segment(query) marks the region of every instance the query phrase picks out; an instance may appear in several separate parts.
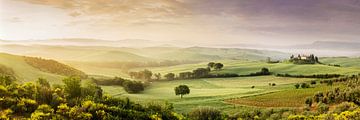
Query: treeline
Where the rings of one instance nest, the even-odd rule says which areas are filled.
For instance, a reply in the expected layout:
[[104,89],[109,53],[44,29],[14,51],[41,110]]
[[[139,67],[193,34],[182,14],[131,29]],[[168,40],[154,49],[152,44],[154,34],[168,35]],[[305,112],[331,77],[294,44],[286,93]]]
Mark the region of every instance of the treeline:
[[103,90],[98,86],[94,84],[81,85],[81,79],[75,78],[67,78],[63,80],[63,85],[55,85],[51,86],[48,81],[44,79],[40,79],[33,83],[26,83],[22,84],[16,83],[14,79],[9,79],[9,77],[0,77],[0,119],[23,119],[44,120],[55,119],[66,120],[70,119],[77,120],[117,120],[121,119],[128,120],[153,120],[151,119],[177,120],[183,118],[183,116],[174,112],[171,104],[154,104],[142,105],[133,102],[128,99],[121,99],[103,95]]
[[93,78],[91,79],[93,83],[94,83],[98,85],[111,86],[115,85],[122,86],[125,90],[126,92],[131,93],[138,93],[142,91],[144,91],[144,89],[145,85],[140,81],[136,81],[125,79],[120,77],[116,77],[112,79],[97,79]]
[[347,76],[333,79],[327,80],[321,80],[320,83],[321,83],[324,84],[322,83],[329,84],[333,84],[335,82],[346,82],[350,80],[357,79],[359,75],[354,75],[350,76]]
[[272,74],[268,68],[262,68],[261,71],[253,73],[251,73],[247,75],[239,75],[239,77],[247,77],[256,76],[271,75]]
[[33,67],[39,69],[40,71],[52,73],[60,75],[69,76],[77,76],[82,78],[86,78],[88,76],[83,72],[81,71],[69,66],[58,62],[54,60],[46,59],[35,57],[25,57],[24,55],[24,59],[26,62],[27,63]]
[[324,79],[331,78],[337,78],[343,76],[339,74],[322,74],[306,75],[293,75],[289,74],[285,73],[287,74],[276,74],[277,77],[287,77],[302,78],[320,78]]

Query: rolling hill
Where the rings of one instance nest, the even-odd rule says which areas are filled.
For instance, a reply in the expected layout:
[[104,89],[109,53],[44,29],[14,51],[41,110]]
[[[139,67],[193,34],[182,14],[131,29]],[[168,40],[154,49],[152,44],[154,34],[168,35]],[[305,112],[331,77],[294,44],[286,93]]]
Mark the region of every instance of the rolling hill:
[[263,60],[269,57],[277,59],[283,59],[288,57],[290,54],[281,52],[274,51],[260,50],[248,49],[226,48],[218,48],[196,47],[183,48],[171,47],[157,47],[135,48],[114,47],[92,46],[57,46],[35,45],[30,46],[22,45],[1,45],[0,51],[15,54],[33,56],[37,56],[59,60],[68,61],[99,61],[103,62],[112,61],[160,61],[167,60],[190,61],[196,61],[225,60],[241,59],[244,60]]
[[[45,71],[44,69],[49,70],[49,69],[53,69],[53,67],[49,67],[39,66],[35,67],[27,62],[25,57],[21,56],[13,55],[4,53],[0,53],[0,67],[1,71],[8,71],[7,74],[11,73],[12,74],[21,82],[34,81],[38,79],[39,77],[44,78],[48,80],[52,83],[60,83],[62,79],[67,77],[58,73],[54,73],[49,71]],[[70,68],[69,66],[59,63],[56,64],[56,65],[59,71],[65,71],[67,70],[62,70],[62,68]],[[74,70],[73,68],[70,69]]]

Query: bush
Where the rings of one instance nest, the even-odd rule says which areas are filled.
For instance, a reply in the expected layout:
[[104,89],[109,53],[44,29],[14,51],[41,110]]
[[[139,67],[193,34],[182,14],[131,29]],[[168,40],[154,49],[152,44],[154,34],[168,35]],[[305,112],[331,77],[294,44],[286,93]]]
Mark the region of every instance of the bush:
[[337,105],[334,110],[334,112],[339,114],[340,113],[346,111],[352,111],[356,109],[357,108],[359,107],[353,103],[349,102],[342,102],[342,103]]
[[300,86],[301,85],[297,83],[294,85],[297,90]]
[[142,83],[137,81],[125,81],[123,84],[123,86],[126,92],[131,93],[138,93],[142,91],[144,91],[144,87]]
[[301,86],[301,88],[309,88],[310,86],[310,85],[306,83],[302,83]]
[[189,114],[189,118],[192,120],[222,120],[223,118],[223,117],[220,111],[213,108],[207,107],[200,107],[202,108],[197,108],[192,110]]
[[325,113],[329,110],[329,106],[321,102],[321,104],[320,102],[317,106],[317,111],[320,113]]
[[313,85],[317,84],[316,83],[315,79],[314,81],[313,79],[310,84]]

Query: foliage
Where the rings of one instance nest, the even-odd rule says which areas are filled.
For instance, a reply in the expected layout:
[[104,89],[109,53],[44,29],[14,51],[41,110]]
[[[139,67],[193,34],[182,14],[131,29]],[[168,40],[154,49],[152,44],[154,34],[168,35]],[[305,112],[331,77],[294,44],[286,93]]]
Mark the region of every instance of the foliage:
[[81,71],[64,64],[58,62],[54,60],[45,59],[41,58],[33,57],[24,57],[24,60],[30,65],[42,71],[57,74],[67,76],[74,76],[84,78],[88,77],[87,76],[84,72]]
[[153,75],[153,73],[149,70],[145,69],[145,70],[137,72],[129,72],[129,76],[132,78],[137,79],[147,80],[151,80],[151,79]]
[[[154,118],[159,119],[169,119],[176,120],[184,117],[178,114],[174,113],[172,104],[167,104],[163,105],[157,104],[148,105],[148,106],[137,104],[127,99],[114,98],[109,96],[103,96],[101,87],[94,84],[89,83],[84,86],[80,84],[81,79],[77,78],[67,78],[63,80],[64,85],[53,85],[56,87],[52,87],[48,83],[46,79],[40,79],[35,83],[31,83],[17,84],[13,82],[5,86],[1,85],[1,92],[11,93],[13,94],[1,94],[0,99],[0,119],[19,119],[17,118],[26,119],[63,119],[86,120],[115,119],[138,120],[149,120]],[[50,94],[49,102],[46,102],[42,99],[37,99],[37,96],[41,95],[43,90],[46,90],[45,94]],[[79,90],[77,91],[71,89],[73,89]]]
[[200,108],[196,108],[192,110],[189,114],[189,118],[193,120],[220,120],[224,119],[223,116],[220,111],[213,108],[207,107],[198,107]]
[[175,78],[175,74],[173,73],[168,73],[163,76],[168,80],[174,80]]
[[331,78],[337,78],[341,76],[340,74],[322,74],[306,75],[298,75],[282,74],[276,74],[277,77],[287,77],[302,78],[324,78],[322,79]]
[[188,86],[186,85],[179,85],[179,86],[174,88],[175,92],[175,95],[180,95],[181,98],[184,97],[182,96],[190,93],[190,90]]
[[124,87],[124,89],[127,91],[125,92],[132,93],[138,93],[144,90],[145,85],[142,82],[138,81],[134,81],[126,79],[120,77],[116,77],[112,79],[98,79],[92,78],[92,82],[98,85],[112,86],[117,85]]
[[255,76],[270,75],[271,75],[271,73],[269,69],[267,68],[262,68],[260,72],[251,73],[247,75],[240,75],[240,77],[244,77]]

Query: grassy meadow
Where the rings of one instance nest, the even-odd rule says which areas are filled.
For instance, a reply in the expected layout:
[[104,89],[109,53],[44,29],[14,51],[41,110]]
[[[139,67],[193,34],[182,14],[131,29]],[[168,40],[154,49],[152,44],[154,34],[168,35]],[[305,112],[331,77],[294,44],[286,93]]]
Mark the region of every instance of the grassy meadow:
[[[137,94],[129,94],[120,86],[101,86],[105,93],[117,97],[128,97],[136,102],[144,103],[161,102],[159,103],[168,102],[173,103],[174,109],[178,112],[184,113],[188,112],[192,109],[201,106],[210,106],[231,113],[236,113],[239,109],[256,107],[265,108],[288,108],[295,109],[304,106],[304,99],[319,91],[325,91],[333,87],[318,84],[307,89],[295,89],[294,84],[306,82],[309,83],[313,80],[319,81],[321,79],[309,78],[299,78],[277,77],[273,75],[268,76],[241,77],[223,78],[204,78],[198,79],[176,80],[169,81],[165,80],[154,81],[147,84],[145,90]],[[241,59],[235,60],[213,57],[217,54],[222,54],[223,50],[220,49],[213,53],[214,56],[203,62],[176,65],[172,66],[156,67],[140,67],[127,70],[111,66],[107,67],[101,66],[101,59],[95,59],[91,57],[105,55],[118,49],[112,48],[96,48],[107,52],[97,52],[88,56],[79,57],[72,59],[71,56],[77,53],[72,53],[68,55],[67,60],[59,60],[89,75],[113,77],[117,76],[129,79],[128,71],[139,71],[147,69],[155,73],[160,73],[164,75],[171,72],[177,74],[181,72],[190,72],[195,69],[207,67],[208,61],[220,62],[224,64],[224,69],[217,71],[212,71],[211,74],[224,73],[232,73],[241,75],[245,75],[260,71],[261,68],[266,67],[273,73],[300,75],[327,74],[335,74],[350,75],[360,73],[359,58],[321,58],[320,61],[326,64],[338,64],[342,66],[340,67],[318,64],[308,65],[310,64],[298,65],[287,62],[275,63],[267,63],[260,59]],[[59,83],[64,76],[43,72],[27,64],[21,56],[6,54],[0,54],[0,64],[4,66],[11,67],[21,81],[33,81],[40,77],[46,78],[52,83]],[[190,89],[190,95],[185,95],[182,99],[174,94],[174,87],[179,85],[187,85]],[[160,51],[164,48],[148,48],[144,50],[129,49],[127,50],[139,54],[145,54],[147,50]],[[187,54],[186,57],[191,57],[193,53],[189,54],[188,51],[197,51],[196,54],[205,54],[204,50],[197,48],[192,48],[180,54]],[[91,60],[97,61],[99,65],[89,64],[85,61],[80,61],[88,57],[92,58]],[[235,49],[224,57],[235,56],[234,54],[240,52]],[[62,54],[66,54],[62,48],[53,48]],[[172,52],[179,52],[179,48],[170,50]],[[164,56],[171,54],[166,52],[160,52]],[[80,48],[79,54],[84,51],[84,48]],[[274,82],[277,86],[268,86]],[[65,51],[70,52],[71,49],[67,48]],[[253,51],[254,56],[258,51]],[[123,59],[120,57],[114,57],[117,59]],[[338,83],[333,86],[341,86]],[[104,61],[104,64],[108,62]],[[71,59],[76,61],[68,60]]]
[[[167,101],[174,104],[176,110],[180,112],[187,112],[195,107],[204,106],[210,106],[232,113],[238,110],[240,106],[267,108],[292,108],[294,109],[305,106],[304,102],[306,97],[310,96],[319,91],[325,91],[338,86],[340,87],[344,85],[337,84],[332,87],[318,83],[307,89],[295,89],[294,84],[305,82],[310,83],[311,80],[315,80],[319,81],[321,79],[309,78],[298,78],[276,77],[272,75],[269,76],[244,77],[224,78],[208,78],[184,80],[160,81],[151,82],[149,86],[141,94],[127,94],[121,87],[113,86],[103,86],[104,89],[108,94],[121,97],[128,97],[139,102],[158,102]],[[225,64],[223,70],[219,71],[212,71],[212,73],[234,73],[243,75],[259,71],[263,67],[269,68],[271,72],[276,73],[301,74],[305,75],[320,74],[339,74],[348,75],[360,73],[360,69],[356,67],[350,66],[337,67],[319,64],[311,65],[297,65],[285,62],[281,63],[271,64],[261,61],[239,60],[227,60],[223,61],[215,61]],[[201,62],[203,63],[178,65],[169,67],[161,67],[139,68],[133,69],[130,71],[137,71],[145,69],[149,69],[154,73],[160,73],[163,75],[170,72],[175,73],[190,71],[196,68],[202,67],[206,67],[207,62]],[[188,85],[191,91],[189,95],[185,95],[183,99],[180,99],[174,92],[174,87],[182,84]],[[269,83],[275,83],[277,86],[269,86]],[[356,64],[356,60],[355,62],[351,64]],[[250,87],[255,86],[255,88]]]

